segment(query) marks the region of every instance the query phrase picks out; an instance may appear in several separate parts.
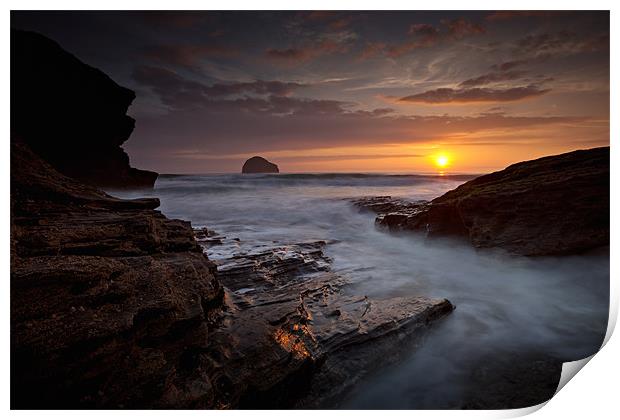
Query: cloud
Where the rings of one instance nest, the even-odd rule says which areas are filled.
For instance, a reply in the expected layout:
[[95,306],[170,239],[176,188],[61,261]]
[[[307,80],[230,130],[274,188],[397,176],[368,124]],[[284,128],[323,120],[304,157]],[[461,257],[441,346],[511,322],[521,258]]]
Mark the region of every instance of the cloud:
[[302,61],[310,58],[311,54],[310,49],[292,48],[278,49],[272,48],[266,49],[266,55],[270,58],[277,60],[294,61]]
[[512,69],[516,67],[522,66],[527,63],[528,63],[528,60],[513,60],[511,61],[504,62],[497,64],[493,65],[492,64],[491,69],[498,71],[507,71]]
[[352,22],[362,16],[358,13],[349,14],[335,11],[313,11],[311,12],[301,12],[296,15],[296,18],[301,22],[309,24],[325,24],[328,29],[333,30],[341,30],[350,26]]
[[293,40],[288,46],[274,46],[264,49],[264,56],[273,62],[290,66],[297,65],[322,56],[337,53],[347,53],[358,38],[357,33],[349,29],[352,23],[362,15],[358,14],[348,14],[332,11],[315,11],[313,12],[300,12],[288,17],[283,26],[286,31],[286,39]]
[[[355,104],[337,100],[300,98],[291,95],[306,86],[295,82],[265,81],[216,83],[209,85],[185,78],[165,69],[150,67],[137,67],[133,77],[142,85],[150,89],[167,107],[167,115],[144,115],[132,139],[132,144],[160,154],[158,159],[177,150],[194,150],[210,155],[285,150],[297,150],[360,145],[427,142],[431,139],[487,130],[505,130],[551,124],[578,123],[581,119],[564,117],[513,117],[500,113],[486,113],[469,117],[447,116],[402,116],[387,108],[365,110],[355,109]],[[546,91],[533,87],[507,89],[439,89],[403,98],[403,102],[442,103],[451,102],[504,102],[539,95]]]
[[536,56],[570,55],[579,53],[609,50],[609,32],[581,35],[571,31],[564,30],[553,33],[544,33],[533,35],[529,35],[520,39],[516,43],[516,47],[519,52],[532,54]]
[[448,42],[462,39],[469,36],[484,34],[486,30],[483,25],[476,23],[464,18],[459,18],[455,19],[447,19],[441,20],[440,25],[434,25],[426,23],[418,23],[410,25],[407,33],[411,38],[401,43],[393,44],[389,44],[382,42],[367,42],[366,46],[362,51],[360,58],[364,59],[379,55],[384,55],[393,58],[397,58],[417,49],[430,47],[442,42]]
[[448,38],[453,39],[460,39],[466,36],[471,35],[483,34],[487,32],[484,26],[478,23],[472,22],[464,18],[457,18],[459,19],[445,20],[440,21],[442,24],[447,27],[448,31]]
[[126,12],[130,14],[136,13],[142,21],[149,25],[157,27],[188,28],[207,22],[211,19],[212,14],[209,12],[183,11],[140,11],[138,12]]
[[570,11],[552,11],[532,10],[528,11],[522,10],[517,11],[499,11],[493,12],[486,16],[486,21],[503,21],[516,19],[523,18],[550,18],[569,15],[574,12]]
[[348,51],[349,47],[348,43],[346,39],[336,40],[338,39],[325,39],[316,43],[310,43],[303,46],[280,49],[274,48],[270,48],[265,51],[265,55],[270,59],[279,62],[287,64],[298,64],[323,55],[338,53],[338,52],[343,53]]
[[343,17],[337,19],[333,21],[328,24],[328,27],[333,30],[341,30],[346,28],[350,26],[353,21],[355,20],[355,16],[351,15]]
[[399,99],[400,102],[435,104],[465,103],[488,102],[511,102],[540,96],[550,91],[549,89],[544,89],[534,86],[526,86],[524,87],[516,87],[504,89],[480,88],[455,89],[449,88],[442,88],[431,90],[421,93],[404,97]]
[[183,78],[176,73],[172,71],[158,67],[144,66],[139,66],[133,69],[132,77],[135,81],[144,86],[148,87],[159,97],[163,104],[173,108],[188,108],[199,104],[206,99],[203,91],[205,87],[203,84]]
[[507,81],[512,81],[517,80],[523,77],[528,72],[522,71],[507,71],[503,72],[495,72],[489,73],[473,78],[468,79],[460,83],[458,87],[467,88],[488,85],[488,84]]
[[216,97],[252,93],[262,95],[288,96],[298,89],[306,85],[295,82],[267,81],[257,80],[252,82],[220,83],[209,86],[204,89],[205,93],[210,96]]
[[390,108],[378,108],[371,111],[371,115],[376,116],[382,116],[393,113],[394,111],[394,109]]
[[439,36],[440,30],[433,25],[429,24],[414,24],[410,26],[408,33],[409,35],[413,35],[430,37],[434,37]]
[[[257,80],[250,82],[239,82],[217,83],[210,85],[187,79],[172,71],[158,67],[140,66],[134,69],[132,76],[135,81],[149,88],[160,98],[161,102],[171,108],[178,109],[185,109],[197,107],[215,106],[220,101],[225,101],[228,105],[237,104],[241,108],[253,107],[259,110],[271,110],[275,112],[293,112],[293,106],[287,106],[283,101],[296,90],[307,85],[295,82],[269,81]],[[283,99],[278,101],[277,97]]]
[[153,61],[165,64],[190,68],[195,67],[201,60],[211,57],[235,57],[239,52],[235,47],[219,45],[209,44],[211,45],[162,45],[146,47],[142,49],[143,56]]
[[302,12],[300,15],[305,19],[311,21],[317,21],[326,20],[331,18],[337,15],[337,12],[333,11],[312,11],[310,12]]
[[359,59],[363,60],[374,57],[378,55],[383,54],[387,51],[388,45],[384,42],[367,42],[361,53],[359,55]]

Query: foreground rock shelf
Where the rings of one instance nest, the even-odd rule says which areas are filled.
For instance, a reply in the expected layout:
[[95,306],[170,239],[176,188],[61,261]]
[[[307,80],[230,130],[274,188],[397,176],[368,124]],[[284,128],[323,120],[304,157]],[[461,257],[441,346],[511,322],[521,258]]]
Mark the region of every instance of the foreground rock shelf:
[[211,354],[218,354],[216,378],[230,390],[224,394],[233,397],[228,401],[217,402],[216,406],[263,407],[333,407],[340,396],[367,373],[389,360],[386,354],[397,356],[398,343],[420,339],[428,324],[452,311],[453,307],[447,300],[418,297],[407,297],[373,301],[364,296],[349,295],[344,290],[349,280],[330,271],[330,260],[323,253],[324,241],[293,244],[252,244],[199,231],[197,240],[207,248],[217,267],[218,278],[226,290],[227,307],[210,342]]
[[143,407],[179,407],[202,406],[212,393],[208,387],[196,385],[210,383],[205,370],[194,369],[190,361],[207,343],[212,318],[221,306],[223,292],[215,277],[213,264],[202,254],[188,222],[168,219],[153,208],[159,205],[158,199],[120,200],[60,174],[21,143],[15,141],[11,146],[11,394],[13,408]]
[[478,177],[429,202],[411,202],[387,196],[363,198],[352,200],[357,207],[378,213],[376,223],[393,231],[419,231],[430,237],[448,236],[465,238],[478,248],[500,247],[511,253],[528,256],[576,254],[609,245],[609,190],[610,186],[609,169],[609,147],[604,147],[567,153],[514,164],[501,171]]

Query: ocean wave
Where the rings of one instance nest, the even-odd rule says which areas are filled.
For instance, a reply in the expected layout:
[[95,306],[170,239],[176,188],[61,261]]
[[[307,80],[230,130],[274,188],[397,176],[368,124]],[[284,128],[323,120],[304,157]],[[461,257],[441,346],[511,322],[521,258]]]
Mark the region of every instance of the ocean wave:
[[360,173],[296,173],[294,174],[224,174],[202,175],[176,175],[166,174],[159,177],[156,186],[157,190],[193,191],[198,189],[204,192],[219,193],[223,192],[252,190],[258,188],[281,188],[302,186],[331,187],[396,187],[415,186],[427,183],[433,183],[445,181],[466,181],[475,177],[475,175],[457,174],[440,175],[436,174],[382,174]]
[[426,179],[439,179],[466,180],[473,179],[481,174],[401,174],[379,173],[280,173],[278,174],[160,174],[158,178],[169,179],[179,179],[190,180],[198,178],[226,178],[249,179],[282,179],[280,180],[295,179],[321,180],[330,179],[365,179],[388,178],[400,179],[401,178]]

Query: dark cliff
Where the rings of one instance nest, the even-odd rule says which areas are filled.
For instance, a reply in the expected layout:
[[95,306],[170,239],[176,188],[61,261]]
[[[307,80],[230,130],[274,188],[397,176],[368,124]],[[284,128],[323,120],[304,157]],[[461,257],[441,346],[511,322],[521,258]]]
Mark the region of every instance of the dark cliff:
[[37,33],[15,30],[11,30],[11,133],[29,146],[33,151],[63,174],[100,187],[121,188],[152,187],[157,177],[155,172],[140,170],[130,167],[128,156],[120,146],[128,139],[134,128],[134,120],[125,113],[135,97],[135,92],[118,85],[101,71],[85,64],[62,48],[55,42]]

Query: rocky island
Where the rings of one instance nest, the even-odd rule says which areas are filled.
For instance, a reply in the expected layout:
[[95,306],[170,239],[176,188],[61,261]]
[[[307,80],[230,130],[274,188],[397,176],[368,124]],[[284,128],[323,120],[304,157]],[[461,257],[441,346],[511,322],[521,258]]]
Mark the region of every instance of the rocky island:
[[279,169],[277,165],[269,161],[262,157],[258,156],[254,156],[245,162],[242,168],[242,173],[279,173]]

